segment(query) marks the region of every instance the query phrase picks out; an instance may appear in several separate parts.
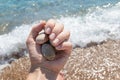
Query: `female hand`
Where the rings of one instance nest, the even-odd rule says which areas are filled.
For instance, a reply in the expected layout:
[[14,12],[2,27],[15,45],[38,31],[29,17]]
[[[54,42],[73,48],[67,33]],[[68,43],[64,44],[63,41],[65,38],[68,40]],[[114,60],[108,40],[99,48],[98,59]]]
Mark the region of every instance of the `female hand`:
[[[28,37],[26,42],[29,53],[31,64],[31,71],[33,71],[38,68],[40,68],[42,71],[42,68],[43,70],[44,68],[43,72],[47,70],[48,71],[52,72],[56,74],[59,74],[60,71],[64,66],[69,57],[72,50],[72,46],[71,42],[68,41],[69,37],[70,37],[70,33],[69,31],[65,31],[64,28],[63,24],[59,23],[52,19],[48,20],[47,22],[43,21],[42,21],[33,27]],[[53,46],[54,46],[57,51],[56,54],[57,54],[54,60],[50,61],[47,60],[42,56],[41,51],[41,45],[36,43],[35,38],[36,40],[36,37],[41,30],[42,30],[45,29],[45,33],[49,35],[49,40]]]

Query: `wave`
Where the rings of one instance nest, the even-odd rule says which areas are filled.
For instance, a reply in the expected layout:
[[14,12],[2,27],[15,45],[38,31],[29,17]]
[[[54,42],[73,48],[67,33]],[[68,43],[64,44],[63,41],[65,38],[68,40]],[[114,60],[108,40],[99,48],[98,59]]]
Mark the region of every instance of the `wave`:
[[[88,14],[84,15],[86,16],[80,17],[81,16],[73,17],[62,17],[62,18],[57,21],[59,21],[63,23],[64,23],[65,27],[65,29],[70,30],[71,34],[70,40],[71,40],[74,46],[78,46],[85,47],[88,43],[93,42],[101,43],[99,42],[109,39],[120,39],[120,2],[116,4],[117,5],[112,6],[109,4],[105,6],[105,4],[101,9],[100,7],[96,7],[96,9],[90,9],[88,13]],[[94,11],[91,11],[92,10]]]

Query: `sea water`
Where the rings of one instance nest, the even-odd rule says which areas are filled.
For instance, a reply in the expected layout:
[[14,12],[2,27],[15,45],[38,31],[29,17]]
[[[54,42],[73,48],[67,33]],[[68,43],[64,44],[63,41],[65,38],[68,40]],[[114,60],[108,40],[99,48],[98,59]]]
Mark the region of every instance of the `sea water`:
[[[69,30],[71,33],[70,40],[75,48],[75,46],[86,47],[87,43],[94,42],[99,43],[108,39],[120,39],[120,1],[118,0],[0,0],[0,48],[0,65],[3,65],[8,63],[8,59],[12,58],[11,54],[19,52],[18,53],[22,50],[26,49],[25,41],[33,25],[37,23],[41,20],[47,20],[51,18],[55,19],[59,22],[64,24],[66,30]],[[1,67],[0,67],[1,70],[3,68]],[[7,55],[7,60],[6,58]]]

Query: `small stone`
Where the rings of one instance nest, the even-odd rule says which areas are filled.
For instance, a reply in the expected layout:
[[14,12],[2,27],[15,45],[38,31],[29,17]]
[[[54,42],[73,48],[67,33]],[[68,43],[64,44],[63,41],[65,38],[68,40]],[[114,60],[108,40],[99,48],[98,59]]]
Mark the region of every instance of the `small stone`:
[[54,60],[56,55],[55,54],[55,50],[52,45],[48,44],[43,44],[42,47],[41,51],[42,49],[42,55],[48,60]]
[[36,43],[41,44],[42,44],[48,41],[48,35],[44,33],[40,33],[36,38]]

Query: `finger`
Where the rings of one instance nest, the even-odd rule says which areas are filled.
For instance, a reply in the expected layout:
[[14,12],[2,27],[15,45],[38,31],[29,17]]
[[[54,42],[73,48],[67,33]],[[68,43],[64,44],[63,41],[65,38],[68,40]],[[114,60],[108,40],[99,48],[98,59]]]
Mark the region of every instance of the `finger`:
[[64,50],[68,52],[69,53],[71,53],[72,49],[72,43],[68,41],[66,42],[64,42],[59,45],[56,47],[54,47],[58,50]]
[[50,34],[51,33],[53,28],[54,28],[56,21],[52,19],[48,20],[48,21],[45,26],[45,32],[46,34]]
[[29,44],[34,45],[35,43],[35,39],[38,34],[43,28],[46,22],[45,21],[41,21],[41,22],[35,25],[32,29],[26,41],[27,46]]
[[31,34],[34,39],[38,34],[44,27],[46,23],[45,21],[41,21],[41,22],[35,25],[32,29],[30,33],[30,36]]
[[60,33],[55,39],[55,40],[52,41],[52,45],[54,46],[58,46],[60,44],[64,41],[68,40],[70,36],[70,32],[68,31],[64,31]]
[[53,28],[52,32],[49,37],[50,40],[54,40],[55,38],[59,33],[63,31],[64,27],[64,25],[60,23],[56,23],[54,28]]

